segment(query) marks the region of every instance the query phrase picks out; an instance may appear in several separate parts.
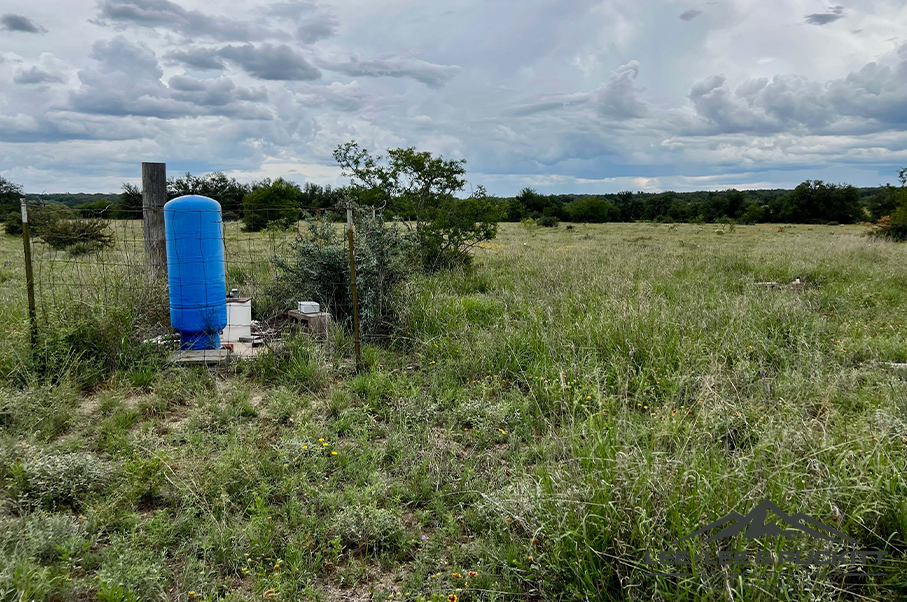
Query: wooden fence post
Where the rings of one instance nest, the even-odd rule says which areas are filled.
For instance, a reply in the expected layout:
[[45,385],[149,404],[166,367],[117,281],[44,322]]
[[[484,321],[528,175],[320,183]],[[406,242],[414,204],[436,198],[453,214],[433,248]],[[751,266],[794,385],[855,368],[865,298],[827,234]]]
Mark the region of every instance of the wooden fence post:
[[167,273],[165,236],[163,207],[167,200],[166,163],[142,162],[142,171],[143,230],[147,272],[150,279],[155,280],[166,279]]
[[30,341],[33,355],[37,344],[37,322],[34,283],[31,248],[30,241],[30,236],[26,198],[22,197],[20,200],[24,254],[25,262],[28,308],[28,314],[30,326]]

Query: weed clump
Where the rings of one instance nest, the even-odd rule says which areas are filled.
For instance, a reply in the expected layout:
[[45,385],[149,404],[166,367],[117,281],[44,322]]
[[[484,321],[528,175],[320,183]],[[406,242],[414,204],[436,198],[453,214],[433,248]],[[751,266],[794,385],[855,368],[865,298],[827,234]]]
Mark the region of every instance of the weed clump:
[[343,509],[336,515],[333,523],[335,531],[340,537],[342,544],[350,548],[377,551],[386,551],[391,552],[403,550],[405,542],[405,529],[401,518],[390,510],[358,506],[350,506]]
[[81,452],[73,452],[55,455],[39,455],[23,461],[12,467],[11,472],[23,500],[30,505],[50,509],[67,507],[77,509],[92,494],[100,492],[108,481],[112,473],[109,465],[92,454]]

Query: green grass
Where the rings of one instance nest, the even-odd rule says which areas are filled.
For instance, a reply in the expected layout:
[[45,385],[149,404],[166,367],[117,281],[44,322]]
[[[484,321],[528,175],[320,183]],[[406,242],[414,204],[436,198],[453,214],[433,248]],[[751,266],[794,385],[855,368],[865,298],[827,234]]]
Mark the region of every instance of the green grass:
[[[860,227],[599,225],[536,229],[504,224],[498,239],[478,252],[473,270],[423,277],[409,288],[404,315],[407,336],[394,346],[364,348],[369,371],[355,376],[346,353],[349,339],[338,333],[328,348],[303,339],[289,340],[282,353],[224,371],[178,369],[125,348],[86,387],[83,355],[58,364],[67,376],[40,379],[21,358],[27,356],[20,240],[0,239],[3,366],[11,366],[0,405],[0,599],[195,600],[445,600],[453,593],[461,600],[897,600],[907,595],[907,371],[889,365],[907,361],[907,265],[904,246],[862,237]],[[771,499],[789,513],[804,512],[889,555],[885,577],[807,576],[803,571],[765,581],[739,580],[717,566],[695,565],[690,577],[653,577],[643,563],[644,552],[670,549],[670,543],[733,511],[745,514],[763,499]],[[752,541],[736,537],[721,544],[687,543],[690,552],[775,549],[774,540]],[[809,284],[803,291],[767,288],[758,282],[789,282],[799,275]],[[254,252],[265,257],[272,242],[262,234]]]

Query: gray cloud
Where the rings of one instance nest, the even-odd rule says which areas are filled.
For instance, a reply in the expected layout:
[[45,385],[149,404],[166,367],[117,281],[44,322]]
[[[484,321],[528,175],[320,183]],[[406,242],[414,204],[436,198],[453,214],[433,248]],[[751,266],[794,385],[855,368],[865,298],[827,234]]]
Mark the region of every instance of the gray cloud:
[[218,55],[227,60],[237,65],[254,77],[266,80],[292,80],[296,81],[320,79],[321,75],[320,71],[308,63],[302,56],[286,45],[279,45],[263,44],[258,47],[248,44],[241,46],[227,46],[219,49]]
[[203,107],[225,107],[238,100],[247,101],[264,102],[268,100],[267,91],[263,88],[254,89],[235,86],[232,80],[226,77],[221,77],[216,79],[202,80],[182,75],[175,75],[168,80],[172,98]]
[[737,97],[732,95],[724,75],[713,75],[698,82],[692,87],[689,97],[699,115],[706,119],[720,132],[758,132],[765,133],[777,131],[778,126],[762,111],[752,109],[753,95],[764,89],[757,86],[762,82],[753,83],[752,80],[743,85]]
[[0,30],[13,32],[36,33],[45,33],[47,30],[30,19],[24,16],[8,13],[0,16]]
[[65,76],[58,74],[54,74],[43,70],[33,65],[30,69],[19,72],[14,78],[14,83],[29,85],[47,83],[61,83],[65,81]]
[[828,8],[830,9],[825,13],[815,13],[806,16],[806,22],[815,25],[825,25],[838,20],[844,17],[844,7],[839,5]]
[[356,80],[348,84],[334,82],[328,85],[320,85],[302,84],[297,87],[295,95],[296,100],[302,105],[312,107],[329,107],[344,112],[351,112],[356,111],[363,107],[368,99],[366,92]]
[[305,60],[305,58],[287,45],[273,45],[265,43],[257,47],[251,44],[239,46],[231,45],[218,48],[205,48],[197,47],[169,53],[165,57],[169,62],[182,64],[192,68],[214,70],[223,69],[226,61],[232,63],[256,78],[266,80],[297,81],[316,80],[321,77],[321,72]]
[[225,64],[223,60],[219,55],[217,49],[195,48],[189,48],[191,49],[172,51],[166,54],[164,58],[169,64],[180,64],[192,69],[203,70],[221,70],[225,68]]
[[339,22],[328,9],[319,3],[307,0],[298,0],[291,2],[284,2],[273,4],[267,9],[268,13],[281,18],[294,20],[298,22],[296,37],[304,43],[309,44],[336,36],[339,26]]
[[532,102],[521,104],[514,108],[512,112],[516,116],[527,116],[540,113],[564,109],[587,104],[593,95],[586,93],[576,93],[567,95],[547,95]]
[[269,119],[273,117],[272,112],[255,103],[268,99],[265,91],[239,88],[228,78],[200,80],[180,75],[171,77],[166,86],[161,80],[163,73],[154,53],[148,47],[130,42],[120,35],[112,40],[95,42],[91,56],[98,64],[97,68],[80,70],[78,75],[82,86],[70,94],[70,107],[83,113],[117,116],[129,115],[170,119],[186,116],[220,115],[243,119]]
[[646,116],[648,109],[646,103],[637,96],[640,90],[635,87],[634,83],[639,74],[639,63],[635,59],[614,70],[607,84],[598,89],[595,94],[595,102],[598,112],[605,116],[617,119],[631,119]]
[[[40,9],[53,9],[53,36],[0,35],[0,107],[0,155],[6,158],[4,172],[33,189],[80,186],[116,191],[122,178],[135,176],[135,159],[152,149],[176,169],[233,169],[240,179],[283,176],[339,185],[330,152],[339,143],[353,138],[374,149],[411,146],[469,160],[469,177],[497,194],[510,194],[529,184],[551,192],[597,192],[633,188],[788,185],[810,176],[876,185],[880,171],[907,162],[907,98],[906,45],[889,39],[907,25],[894,0],[864,0],[845,9],[830,9],[838,0],[815,4],[816,27],[765,27],[769,24],[807,24],[804,3],[692,2],[667,7],[657,0],[596,0],[470,3],[456,8],[417,0],[397,0],[392,6],[322,0],[260,0],[213,3],[198,0],[45,0]],[[21,12],[52,28],[50,17],[4,6],[0,12]],[[84,24],[86,7],[110,35]],[[67,77],[65,84],[45,83],[40,72]],[[671,39],[670,53],[652,40]],[[125,38],[91,43],[123,31]],[[708,20],[709,36],[694,34]],[[839,43],[829,45],[826,38],[832,29]],[[846,23],[858,9],[861,23]]]
[[297,28],[297,36],[302,42],[311,44],[323,39],[327,39],[336,35],[339,25],[339,21],[333,16],[329,14],[318,14],[304,20]]
[[101,0],[98,5],[98,23],[111,23],[120,27],[131,26],[168,29],[195,39],[202,37],[222,41],[247,41],[286,36],[285,32],[251,23],[247,20],[240,20],[207,15],[198,11],[188,10],[169,0]]
[[702,14],[702,10],[693,9],[689,9],[680,14],[679,18],[684,21],[691,21]]
[[319,65],[323,68],[353,76],[378,77],[410,78],[418,81],[432,88],[440,88],[455,76],[461,70],[458,66],[436,64],[417,59],[395,58],[380,59],[361,61],[354,57],[350,62],[319,61]]

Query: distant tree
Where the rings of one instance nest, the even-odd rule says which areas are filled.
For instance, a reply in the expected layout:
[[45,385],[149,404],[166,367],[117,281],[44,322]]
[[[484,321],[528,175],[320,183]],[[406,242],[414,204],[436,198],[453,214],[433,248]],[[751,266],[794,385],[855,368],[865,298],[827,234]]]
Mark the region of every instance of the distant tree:
[[199,176],[194,176],[188,172],[182,176],[174,178],[168,178],[168,198],[172,199],[181,196],[194,194],[208,197],[218,201],[221,205],[225,219],[235,219],[240,218],[244,199],[251,189],[249,185],[239,183],[235,178],[231,178],[220,172],[214,172]]
[[259,184],[245,198],[242,206],[245,229],[251,232],[259,231],[269,226],[275,226],[283,228],[292,227],[301,218],[300,199],[302,192],[299,186],[292,182],[279,178],[274,181],[265,180]]
[[827,184],[819,180],[806,180],[782,198],[779,217],[782,221],[797,223],[829,222],[852,223],[861,220],[864,216],[864,211],[860,202],[859,191],[850,185]]
[[4,217],[10,213],[14,213],[18,215],[20,212],[20,199],[24,194],[22,186],[18,184],[13,183],[1,176],[0,177],[0,216]]
[[140,188],[132,184],[124,183],[122,187],[122,191],[119,196],[119,205],[122,211],[122,217],[126,219],[142,219],[142,211],[143,207],[142,192]]
[[74,207],[83,218],[124,219],[142,219],[142,192],[137,186],[124,182],[121,194],[115,196],[97,195],[103,197],[78,204]]
[[310,208],[324,208],[341,205],[344,193],[343,189],[333,189],[330,185],[322,186],[307,181],[302,189],[300,200],[303,207]]
[[390,212],[404,219],[407,226],[414,231],[423,265],[427,270],[461,265],[469,260],[469,249],[482,242],[494,238],[501,215],[498,204],[479,186],[471,197],[462,199],[455,196],[466,186],[464,160],[450,160],[411,148],[388,149],[386,158],[372,155],[353,141],[337,146],[333,155],[347,177],[351,178],[350,192],[361,204],[374,206],[385,204]]
[[620,210],[613,204],[602,197],[596,196],[588,196],[571,202],[566,206],[570,221],[585,223],[603,223],[613,221],[620,221],[622,218]]
[[[883,209],[876,209],[885,212],[878,220],[873,229],[873,235],[897,241],[907,241],[907,168],[901,168],[898,173],[900,187],[886,186],[885,190],[887,202]],[[874,210],[870,206],[870,211]]]

